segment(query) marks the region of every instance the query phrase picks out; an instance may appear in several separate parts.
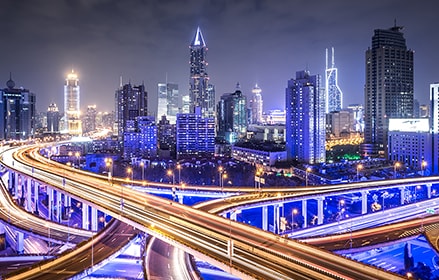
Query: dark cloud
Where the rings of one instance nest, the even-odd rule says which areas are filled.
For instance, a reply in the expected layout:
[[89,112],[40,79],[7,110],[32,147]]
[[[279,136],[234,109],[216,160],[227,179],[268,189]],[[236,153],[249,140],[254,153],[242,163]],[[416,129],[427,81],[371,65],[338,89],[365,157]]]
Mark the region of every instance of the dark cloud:
[[265,109],[284,108],[284,91],[288,79],[294,77],[295,72],[308,68],[312,73],[324,75],[325,48],[335,47],[336,65],[339,69],[339,83],[345,95],[345,104],[362,102],[364,81],[364,52],[369,46],[374,29],[391,27],[396,19],[398,25],[405,26],[404,32],[408,47],[415,50],[415,94],[422,103],[428,102],[428,85],[439,80],[436,68],[439,58],[437,47],[439,38],[436,21],[437,1],[423,1],[422,5],[414,0],[383,0],[361,1],[339,0],[328,1],[288,0],[176,0],[172,1],[110,0],[1,0],[0,5],[0,17],[2,21],[2,37],[0,47],[0,85],[2,77],[5,83],[11,71],[17,85],[32,89],[38,96],[38,110],[45,110],[50,102],[56,102],[61,108],[63,103],[63,85],[66,73],[72,68],[79,72],[81,85],[81,105],[97,104],[100,109],[112,110],[114,92],[118,85],[120,76],[137,84],[144,81],[151,96],[151,109],[155,109],[157,83],[164,81],[167,75],[169,81],[178,83],[181,91],[187,91],[189,82],[188,47],[196,29],[200,25],[209,48],[208,56],[210,80],[215,84],[218,98],[222,93],[233,91],[239,81],[243,91],[248,93],[256,82],[263,90]]

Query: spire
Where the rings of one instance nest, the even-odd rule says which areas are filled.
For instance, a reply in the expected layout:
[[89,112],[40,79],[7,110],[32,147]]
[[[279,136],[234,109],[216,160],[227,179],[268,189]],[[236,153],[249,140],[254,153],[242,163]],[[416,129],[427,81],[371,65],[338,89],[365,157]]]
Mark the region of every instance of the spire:
[[193,41],[191,45],[194,46],[201,46],[205,47],[206,45],[202,34],[201,31],[200,27],[197,27],[197,30]]

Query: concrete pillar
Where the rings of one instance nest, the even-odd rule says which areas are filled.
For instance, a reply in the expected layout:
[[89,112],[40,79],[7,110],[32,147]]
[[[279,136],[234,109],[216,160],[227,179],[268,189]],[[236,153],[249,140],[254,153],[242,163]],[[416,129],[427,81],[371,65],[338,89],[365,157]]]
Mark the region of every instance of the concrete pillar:
[[91,208],[91,230],[96,232],[98,229],[98,210],[96,208],[92,207]]
[[262,206],[262,229],[266,231],[268,230],[268,206]]
[[404,205],[405,201],[405,187],[401,187],[400,190],[400,201],[401,205]]
[[317,218],[318,216],[317,223],[319,225],[323,224],[324,216],[323,206],[323,202],[325,199],[325,197],[320,197],[318,198],[317,199],[317,209],[318,211]]
[[184,196],[182,195],[178,195],[178,202],[182,204],[184,204]]
[[48,197],[48,216],[49,220],[52,220],[53,218],[53,214],[54,196],[54,189],[48,186],[45,188],[47,189]]
[[431,191],[432,185],[430,184],[428,184],[426,185],[427,189],[427,198],[430,199],[431,197]]
[[281,204],[275,204],[274,207],[274,233],[280,233],[280,210]]
[[18,173],[14,173],[14,195],[18,197],[19,193],[18,192],[18,188],[20,180],[19,179],[19,175]]
[[57,207],[56,214],[56,220],[59,222],[61,222],[62,214],[62,196],[61,192],[57,191],[56,194],[56,203]]
[[27,178],[26,181],[26,207],[25,209],[29,212],[33,212],[32,201],[32,182],[31,178]]
[[89,230],[89,206],[87,204],[83,203],[82,204],[82,228],[88,230]]
[[24,234],[22,232],[16,231],[16,250],[19,254],[23,254],[24,252]]
[[35,208],[34,213],[38,214],[38,210],[39,196],[39,183],[35,181],[34,182],[34,196]]
[[14,186],[15,182],[15,173],[11,171],[9,171],[8,174],[8,186],[7,186],[10,193],[12,193],[12,190]]
[[368,204],[367,195],[367,191],[361,191],[361,195],[362,209],[361,213],[363,214],[367,214],[368,206],[367,208]]
[[307,226],[307,200],[303,199],[305,200],[302,200],[302,210],[303,222],[304,220],[303,224],[303,228],[306,228]]
[[236,211],[234,211],[230,213],[230,219],[234,221],[236,221],[237,215]]

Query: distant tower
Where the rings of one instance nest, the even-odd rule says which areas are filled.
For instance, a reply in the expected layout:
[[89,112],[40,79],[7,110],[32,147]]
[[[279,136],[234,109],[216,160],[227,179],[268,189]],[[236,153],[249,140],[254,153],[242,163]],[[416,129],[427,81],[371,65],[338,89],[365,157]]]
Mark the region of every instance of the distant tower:
[[321,88],[321,80],[320,75],[313,75],[312,77],[308,71],[300,71],[296,73],[296,79],[289,79],[286,91],[286,147],[288,159],[294,160],[311,164],[322,163],[326,161],[325,140],[326,130],[325,132],[324,92]]
[[262,91],[260,87],[256,84],[254,88],[252,90],[252,95],[250,101],[249,99],[249,104],[251,115],[251,124],[258,124],[262,123],[263,106],[263,102],[261,93]]
[[209,84],[209,77],[207,73],[207,64],[206,57],[208,49],[203,38],[200,28],[198,27],[194,38],[190,46],[190,79],[189,102],[189,113],[194,113],[196,107],[201,108],[202,117],[210,117],[214,116],[215,96],[215,91],[213,86]]
[[221,97],[221,99],[218,104],[217,113],[218,124],[217,127],[218,131],[217,136],[221,138],[230,144],[234,143],[239,139],[245,137],[247,130],[247,113],[246,96],[242,94],[242,93],[238,85],[235,93],[223,94]]
[[178,85],[176,84],[165,82],[167,83],[158,83],[158,104],[157,115],[160,120],[162,116],[166,116],[166,119],[170,121],[171,124],[175,124],[176,118],[177,113],[179,113],[179,102],[180,104],[179,98],[180,98],[179,94]]
[[51,103],[48,108],[47,113],[47,131],[52,133],[57,132],[59,132],[60,114],[59,110],[56,104],[55,103]]
[[430,121],[430,128],[433,145],[432,154],[432,163],[427,163],[434,174],[439,174],[439,156],[438,158],[439,152],[439,83],[431,83],[430,86],[430,100],[431,116],[429,117]]
[[365,143],[361,145],[361,151],[363,155],[387,157],[385,154],[387,149],[388,122],[389,118],[413,118],[414,78],[414,51],[407,49],[406,41],[401,31],[402,27],[396,25],[388,29],[376,29],[372,38],[372,45],[366,50],[365,93],[365,106],[364,110],[365,132],[364,130]]
[[96,122],[97,114],[96,105],[88,105],[87,108],[85,115],[84,121],[83,130],[84,133],[91,132],[96,130]]
[[79,80],[77,74],[72,70],[67,76],[64,87],[64,120],[66,133],[77,136],[82,134],[82,124],[80,118],[80,93]]
[[326,49],[326,72],[325,70],[326,76],[325,82],[326,100],[326,113],[336,111],[340,111],[342,108],[342,96],[343,98],[342,92],[338,85],[338,70],[335,66],[334,59],[334,48],[332,48],[331,62],[331,66],[328,68],[328,49]]

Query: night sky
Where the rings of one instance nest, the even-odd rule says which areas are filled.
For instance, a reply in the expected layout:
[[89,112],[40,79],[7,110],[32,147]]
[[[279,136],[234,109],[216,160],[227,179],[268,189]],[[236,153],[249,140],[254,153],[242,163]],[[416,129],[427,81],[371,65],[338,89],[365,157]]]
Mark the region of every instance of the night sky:
[[344,105],[363,102],[365,51],[370,47],[374,29],[386,29],[396,24],[404,27],[403,31],[408,48],[415,50],[415,97],[423,104],[429,100],[428,92],[430,83],[439,82],[439,1],[377,0],[362,1],[344,0],[166,0],[148,1],[129,0],[0,0],[1,31],[0,48],[0,87],[4,88],[11,72],[16,85],[29,89],[37,94],[37,111],[46,111],[49,104],[54,101],[63,112],[63,87],[66,74],[73,68],[79,75],[81,90],[81,109],[96,103],[99,111],[114,111],[114,92],[118,88],[120,76],[136,85],[144,82],[150,97],[149,110],[155,112],[157,105],[157,83],[166,81],[178,83],[180,92],[187,92],[189,87],[189,45],[199,25],[208,47],[208,71],[211,83],[215,85],[217,101],[223,93],[233,92],[238,81],[244,93],[249,93],[256,82],[261,88],[264,101],[264,110],[284,109],[286,80],[295,77],[296,71],[307,69],[313,74],[320,74],[324,80],[325,48],[335,47],[335,63],[339,73],[339,84],[344,94]]

